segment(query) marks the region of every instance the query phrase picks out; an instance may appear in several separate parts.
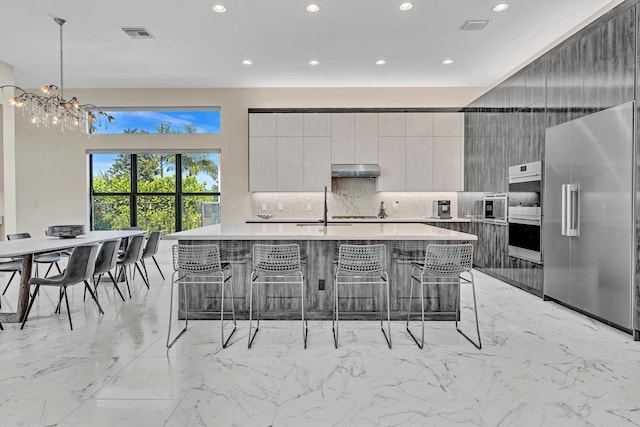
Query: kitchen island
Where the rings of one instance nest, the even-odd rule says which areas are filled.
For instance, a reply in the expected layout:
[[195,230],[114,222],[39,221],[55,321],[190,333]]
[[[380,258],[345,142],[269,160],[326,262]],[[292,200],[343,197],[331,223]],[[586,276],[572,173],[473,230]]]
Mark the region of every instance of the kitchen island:
[[[231,263],[235,290],[234,295],[236,314],[239,318],[248,318],[249,296],[249,279],[252,267],[252,248],[255,243],[273,244],[296,243],[300,245],[302,260],[305,267],[305,306],[309,319],[331,319],[333,306],[333,272],[340,244],[384,244],[386,248],[386,261],[390,284],[390,303],[393,319],[405,319],[408,309],[411,262],[423,260],[426,245],[430,243],[465,243],[477,241],[477,236],[423,224],[357,223],[323,224],[284,224],[262,223],[258,224],[219,224],[166,235],[165,239],[177,240],[182,244],[195,244],[214,243],[219,245],[222,260]],[[259,300],[262,317],[269,319],[294,319],[299,317],[300,303],[299,287],[295,285],[268,285]],[[361,285],[341,289],[340,307],[342,319],[372,319],[379,315],[380,302],[377,287]],[[204,285],[193,287],[188,295],[190,318],[219,319],[220,289]],[[434,285],[426,289],[425,304],[430,310],[429,318],[451,320],[454,316],[440,313],[453,310],[457,288],[444,285]],[[420,306],[419,299],[414,296],[414,310]],[[180,301],[180,317],[185,301]]]

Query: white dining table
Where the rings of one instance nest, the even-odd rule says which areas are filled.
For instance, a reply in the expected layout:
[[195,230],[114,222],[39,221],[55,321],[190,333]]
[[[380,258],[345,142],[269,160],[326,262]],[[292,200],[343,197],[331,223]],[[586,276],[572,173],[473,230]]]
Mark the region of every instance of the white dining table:
[[22,271],[18,296],[18,304],[14,313],[0,313],[0,322],[14,323],[21,322],[26,312],[29,300],[29,282],[32,273],[33,257],[38,254],[73,248],[77,246],[99,243],[109,240],[121,238],[125,239],[136,235],[145,234],[145,230],[115,230],[113,231],[91,231],[73,238],[63,238],[48,236],[14,240],[0,241],[0,258],[11,258],[22,257]]

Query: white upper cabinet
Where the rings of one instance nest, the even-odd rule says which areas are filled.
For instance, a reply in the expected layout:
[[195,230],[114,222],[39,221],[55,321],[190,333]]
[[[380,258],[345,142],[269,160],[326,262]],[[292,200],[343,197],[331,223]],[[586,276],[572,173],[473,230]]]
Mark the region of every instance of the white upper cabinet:
[[405,113],[380,113],[378,117],[379,121],[379,137],[398,136],[406,136],[406,130]]
[[433,145],[433,137],[429,136],[407,136],[405,144],[406,148],[405,177],[405,191],[412,192],[420,192],[433,191],[434,160]]
[[377,179],[377,187],[378,191],[405,191],[405,137],[401,136],[384,137],[382,135],[379,139],[379,155],[380,175]]
[[378,164],[378,113],[355,113],[355,145],[354,162],[357,164]]
[[277,140],[275,136],[270,137],[252,136],[249,141],[249,191],[256,192],[263,191],[276,191],[276,167],[277,163],[276,148],[276,142]]
[[303,115],[302,113],[279,113],[276,115],[277,119],[277,136],[297,136],[302,137],[304,128]]
[[463,135],[463,113],[438,113],[434,115],[434,136],[459,136]]
[[288,192],[291,191],[303,191],[303,137],[277,137],[277,145],[276,190]]
[[303,119],[303,135],[306,137],[331,137],[332,134],[331,113],[305,113]]
[[255,113],[253,114],[249,114],[249,136],[276,136],[276,113]]
[[323,191],[325,186],[331,188],[331,137],[326,136],[316,137],[310,137],[304,136],[304,151],[303,155],[304,159],[303,170],[303,191]]
[[331,113],[331,162],[337,164],[355,164],[355,117],[354,113]]
[[406,136],[409,137],[417,136],[422,137],[430,137],[434,135],[434,113],[406,113]]
[[463,191],[463,145],[462,143],[463,139],[460,135],[453,137],[434,137],[434,174],[433,172],[434,181],[433,191]]

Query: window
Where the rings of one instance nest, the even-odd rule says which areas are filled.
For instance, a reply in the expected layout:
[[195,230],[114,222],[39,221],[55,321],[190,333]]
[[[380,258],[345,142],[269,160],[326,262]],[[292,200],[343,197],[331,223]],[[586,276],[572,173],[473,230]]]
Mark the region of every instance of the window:
[[93,230],[120,229],[127,226],[138,226],[148,231],[159,230],[168,233],[219,223],[219,153],[143,153],[135,154],[121,153],[119,154],[90,154],[91,174],[91,217]]
[[[160,108],[152,109],[115,109],[103,110],[104,115],[95,115],[99,118],[94,124],[95,129],[90,133],[95,134],[199,134],[203,133],[210,134],[220,134],[220,108],[196,108],[181,109],[164,109]],[[110,116],[116,119],[112,122],[108,122],[104,117]]]

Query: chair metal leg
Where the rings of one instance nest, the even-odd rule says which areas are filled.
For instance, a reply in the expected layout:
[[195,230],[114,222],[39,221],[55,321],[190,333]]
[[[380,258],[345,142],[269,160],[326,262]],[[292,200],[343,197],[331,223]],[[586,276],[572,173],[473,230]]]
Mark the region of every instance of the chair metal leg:
[[[479,329],[479,325],[477,307],[474,278],[472,273],[468,272],[471,277],[470,281],[465,279],[459,280],[458,288],[457,309],[455,325],[457,331],[462,335],[478,349],[480,350],[482,347]],[[458,317],[457,313],[459,312],[460,304],[460,289],[462,280],[469,282],[472,286],[473,299],[474,305],[474,310],[478,343],[476,343],[461,330],[459,329],[458,324]]]
[[392,347],[391,339],[390,320],[390,311],[389,290],[389,286],[388,279],[385,272],[385,276],[384,278],[385,282],[380,284],[380,292],[382,297],[383,285],[386,285],[387,300],[388,334],[385,331],[383,323],[382,299],[381,297],[380,304],[380,312],[381,316],[380,320],[381,326],[381,330],[385,338],[390,350]]
[[413,287],[413,281],[419,281],[412,276],[410,288],[409,311],[407,320],[406,329],[409,334],[420,349],[423,349],[424,345],[424,285],[421,281],[419,283],[421,290],[420,294],[422,311],[421,312],[422,334],[421,342],[419,342],[410,329],[409,326],[411,314],[412,301]]
[[302,332],[304,349],[308,348],[307,347],[308,327],[307,321],[305,318],[305,313],[304,308],[305,304],[304,283],[304,277],[305,276],[301,275],[301,304],[302,326]]
[[152,256],[152,258],[163,280],[165,280],[165,276],[163,274],[162,270],[161,270],[159,265],[155,257],[156,256]]
[[332,321],[332,330],[334,341],[334,346],[337,350],[338,346],[339,328],[339,322],[338,299],[338,281],[336,276],[334,280],[334,309]]
[[59,289],[59,300],[55,311],[54,312],[54,313],[59,314],[61,313],[61,308],[63,297],[63,291],[61,287]]
[[104,312],[97,298],[97,296],[93,291],[90,286],[88,282],[85,279],[84,283],[85,285],[85,289],[89,292],[95,303],[96,304],[99,311],[99,313],[104,315]]
[[17,272],[18,271],[14,271],[11,276],[2,294],[3,295],[5,295],[6,292],[13,279]]
[[[250,280],[251,278],[250,285],[250,301],[249,324],[248,349],[250,349],[252,345],[253,341],[259,330],[260,311],[259,308],[259,300],[258,303],[258,310],[257,308],[258,315],[256,329],[252,336],[252,330],[253,298],[253,287],[254,281],[257,277],[252,274]],[[259,285],[258,287],[258,294],[259,292]]]
[[[150,289],[150,288],[149,284],[142,271],[138,263],[135,263],[135,268],[136,270],[137,269],[141,276],[147,288]],[[135,271],[134,269],[134,274],[135,276]]]
[[70,329],[73,330],[71,316],[68,299],[66,290],[67,288],[65,285],[63,288],[63,292],[66,305],[68,314],[68,317],[70,325]]
[[149,278],[148,273],[144,259],[141,259],[140,262],[142,265],[144,272],[144,277],[146,277],[146,283],[149,283]]
[[108,274],[114,286],[117,291],[123,302],[125,301],[125,299],[119,288],[117,284],[117,282],[111,272],[112,271],[108,271]]
[[36,297],[37,297],[39,290],[40,285],[36,285],[36,287],[31,297],[31,299],[21,325],[21,330],[23,329],[27,320],[31,310]]
[[[222,347],[225,348],[227,347],[229,341],[235,332],[237,328],[235,317],[235,313],[233,307],[233,287],[231,281],[231,277],[226,278],[225,280],[223,276],[223,280],[221,284],[222,289],[221,310],[221,337]],[[224,290],[225,284],[228,279],[230,282],[232,311],[234,328],[225,341],[224,334]]]
[[[170,313],[169,326],[167,338],[167,348],[171,348],[174,344],[186,331],[188,327],[188,301],[186,297],[186,285],[182,284],[184,294],[185,306],[185,325],[183,329],[179,332],[173,340],[171,340],[172,317],[173,315],[173,306],[174,296],[173,297],[174,288],[175,284],[176,286],[175,275],[178,272],[174,272],[172,276],[172,281],[170,301]],[[179,288],[181,284],[178,280],[177,284]],[[179,318],[178,321],[179,324]]]

